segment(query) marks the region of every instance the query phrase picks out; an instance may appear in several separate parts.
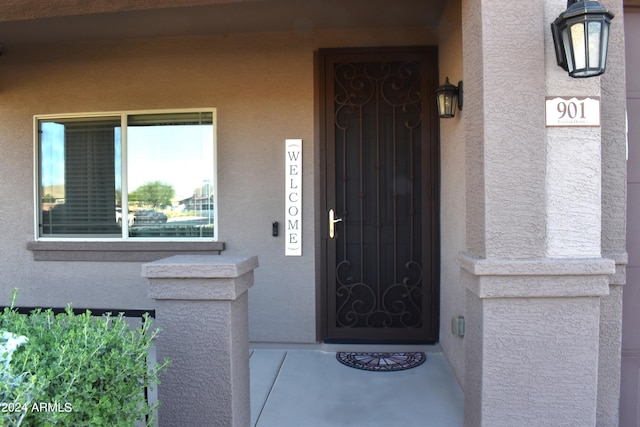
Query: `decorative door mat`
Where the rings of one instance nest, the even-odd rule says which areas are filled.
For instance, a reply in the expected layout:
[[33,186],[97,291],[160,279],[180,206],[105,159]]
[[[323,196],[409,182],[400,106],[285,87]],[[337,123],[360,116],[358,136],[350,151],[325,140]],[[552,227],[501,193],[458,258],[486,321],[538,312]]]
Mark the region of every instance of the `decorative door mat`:
[[397,371],[409,369],[419,366],[426,360],[426,355],[422,352],[398,352],[394,353],[376,352],[339,352],[335,355],[338,361],[347,366],[358,369],[372,371]]

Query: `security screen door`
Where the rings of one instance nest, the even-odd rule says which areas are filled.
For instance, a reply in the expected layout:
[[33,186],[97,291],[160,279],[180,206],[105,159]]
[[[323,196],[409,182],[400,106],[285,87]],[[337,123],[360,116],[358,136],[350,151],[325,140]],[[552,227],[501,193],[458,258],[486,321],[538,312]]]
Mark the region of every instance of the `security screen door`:
[[326,341],[384,343],[434,342],[438,340],[439,296],[438,211],[438,133],[434,91],[437,86],[437,48],[394,48],[396,49],[320,50],[318,56],[321,103],[321,138],[326,172],[322,208],[324,306],[322,334]]

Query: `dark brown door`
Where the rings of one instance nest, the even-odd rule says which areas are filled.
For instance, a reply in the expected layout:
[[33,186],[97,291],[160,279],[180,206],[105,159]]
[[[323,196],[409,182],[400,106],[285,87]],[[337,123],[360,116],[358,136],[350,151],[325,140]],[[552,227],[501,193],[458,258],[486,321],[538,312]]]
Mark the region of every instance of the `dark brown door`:
[[324,338],[328,341],[357,342],[436,342],[438,337],[438,260],[438,146],[434,91],[437,86],[437,54],[435,48],[397,48],[372,50],[321,50],[318,56],[321,102],[321,135],[324,170],[323,228]]

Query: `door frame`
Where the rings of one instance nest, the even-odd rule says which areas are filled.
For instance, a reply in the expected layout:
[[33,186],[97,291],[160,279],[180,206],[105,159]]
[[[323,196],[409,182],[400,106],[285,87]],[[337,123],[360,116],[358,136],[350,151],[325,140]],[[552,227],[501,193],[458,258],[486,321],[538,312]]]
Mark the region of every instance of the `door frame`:
[[440,292],[440,184],[439,119],[437,113],[435,91],[439,82],[438,69],[438,46],[406,46],[402,47],[338,48],[321,49],[314,52],[314,138],[316,142],[314,146],[315,164],[314,203],[316,207],[314,216],[316,276],[316,341],[323,342],[327,339],[328,333],[327,268],[328,232],[328,187],[335,178],[328,176],[328,151],[326,129],[327,125],[325,79],[325,59],[327,55],[338,54],[376,54],[406,52],[424,52],[433,62],[433,75],[427,75],[428,79],[432,80],[424,96],[434,102],[427,102],[428,111],[423,112],[423,120],[429,125],[425,139],[432,142],[428,147],[423,147],[423,156],[429,157],[429,179],[431,185],[423,189],[422,206],[426,210],[432,199],[433,219],[430,224],[423,224],[423,234],[428,230],[433,238],[423,240],[423,254],[432,253],[432,257],[425,257],[425,261],[430,263],[430,275],[423,278],[436,284],[431,288],[429,315],[429,324],[433,326],[428,331],[429,338],[419,342],[432,344],[439,341]]

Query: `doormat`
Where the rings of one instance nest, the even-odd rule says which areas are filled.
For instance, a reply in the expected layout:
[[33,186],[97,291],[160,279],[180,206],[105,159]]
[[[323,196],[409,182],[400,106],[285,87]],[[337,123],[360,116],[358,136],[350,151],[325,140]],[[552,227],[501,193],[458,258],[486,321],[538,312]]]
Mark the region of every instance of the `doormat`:
[[338,361],[347,366],[358,369],[370,371],[397,371],[409,369],[419,366],[426,360],[426,355],[422,352],[398,352],[394,353],[374,352],[339,352],[335,355]]

